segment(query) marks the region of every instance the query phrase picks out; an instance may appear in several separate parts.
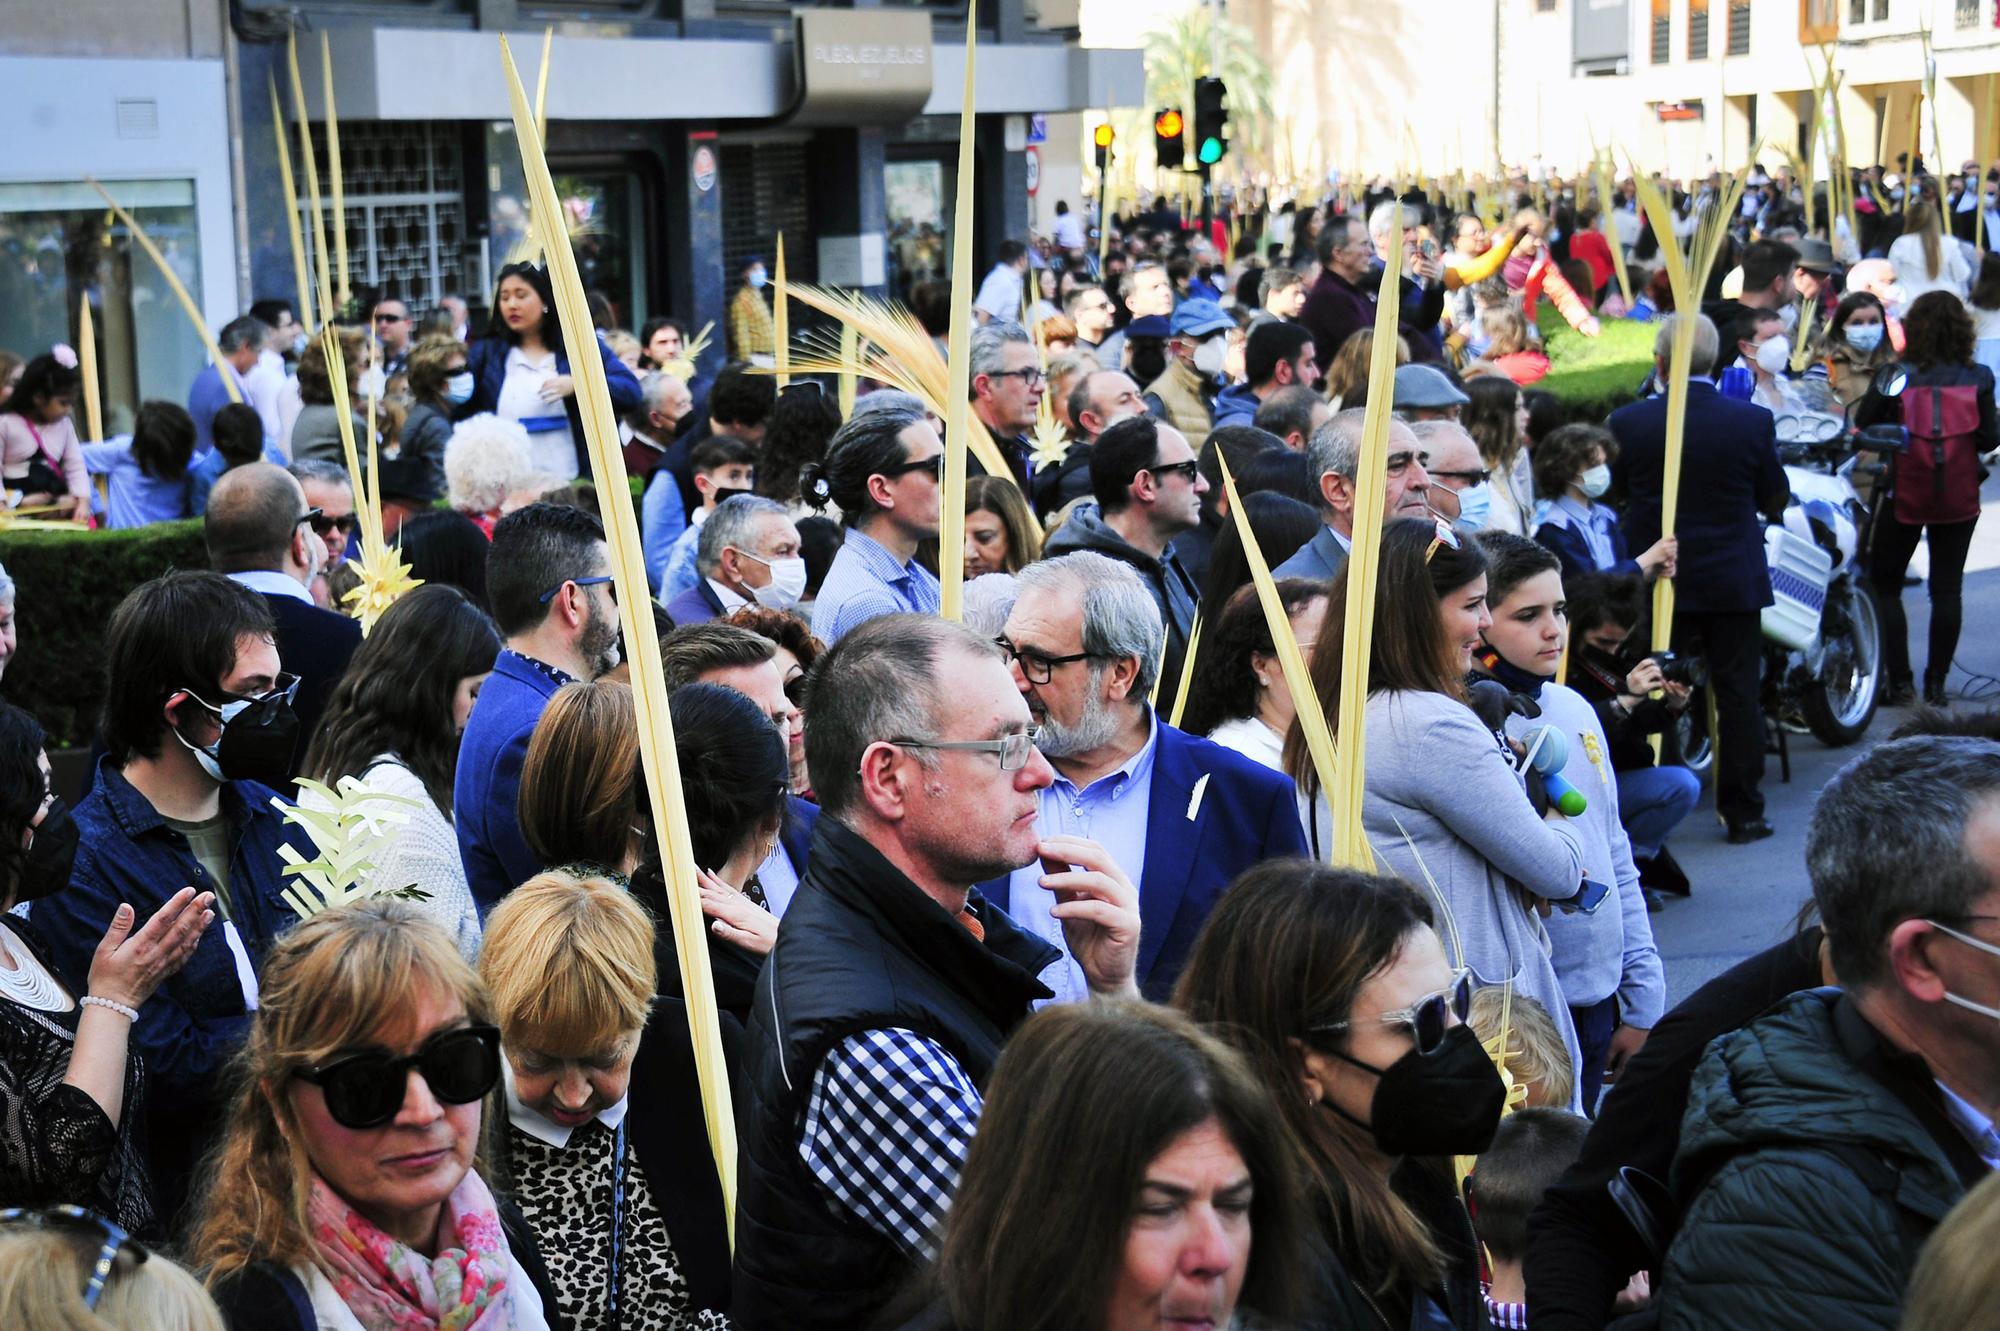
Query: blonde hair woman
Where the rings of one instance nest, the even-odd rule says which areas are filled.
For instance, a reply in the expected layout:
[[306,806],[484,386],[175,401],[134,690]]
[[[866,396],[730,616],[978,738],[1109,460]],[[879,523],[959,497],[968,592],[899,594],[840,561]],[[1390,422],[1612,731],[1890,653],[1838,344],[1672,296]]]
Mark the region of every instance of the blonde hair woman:
[[[655,924],[631,895],[608,878],[556,871],[535,876],[506,897],[489,917],[480,970],[493,997],[507,1069],[506,1118],[495,1138],[494,1164],[549,1256],[562,1312],[576,1331],[615,1326],[627,1331],[681,1331],[722,1326],[730,1291],[730,1260],[719,1186],[709,1151],[684,1007],[677,999],[656,1000]],[[610,1206],[580,1204],[587,1198],[611,1198]]]
[[440,1325],[477,1331],[545,1331],[560,1319],[533,1237],[512,1207],[496,1200],[474,1163],[482,1143],[483,1101],[500,1081],[499,1035],[485,987],[443,930],[411,904],[377,899],[321,913],[283,935],[266,955],[256,1015],[235,1067],[237,1093],[198,1210],[191,1254],[233,1327],[266,1331],[374,1331]]
[[[123,1230],[95,1215],[71,1206],[13,1215],[0,1225],[0,1327],[51,1331],[225,1331],[221,1315],[197,1279],[181,1266],[132,1242]],[[94,1270],[101,1261],[109,1264],[102,1277]]]
[[1897,285],[1902,289],[1905,309],[1921,295],[1934,290],[1946,290],[1963,300],[1969,289],[1972,273],[1956,238],[1944,234],[1934,205],[1925,199],[1914,199],[1905,214],[1903,234],[1890,244],[1887,257],[1895,272]]
[[2000,1237],[2000,1175],[1989,1175],[1952,1209],[1924,1245],[1906,1295],[1900,1331],[1974,1331],[1991,1326],[1996,1301],[2000,1301],[2000,1268],[1992,1261],[1995,1243]]

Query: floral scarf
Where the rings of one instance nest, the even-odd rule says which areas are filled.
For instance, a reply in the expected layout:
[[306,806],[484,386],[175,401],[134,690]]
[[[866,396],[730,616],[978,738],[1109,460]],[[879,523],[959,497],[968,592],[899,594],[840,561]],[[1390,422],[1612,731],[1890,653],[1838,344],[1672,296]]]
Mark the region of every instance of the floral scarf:
[[315,1175],[308,1210],[314,1263],[366,1331],[510,1331],[515,1325],[507,1284],[511,1258],[492,1195],[476,1171],[469,1170],[446,1202],[441,1232],[457,1240],[429,1260],[385,1233],[350,1208],[324,1181]]

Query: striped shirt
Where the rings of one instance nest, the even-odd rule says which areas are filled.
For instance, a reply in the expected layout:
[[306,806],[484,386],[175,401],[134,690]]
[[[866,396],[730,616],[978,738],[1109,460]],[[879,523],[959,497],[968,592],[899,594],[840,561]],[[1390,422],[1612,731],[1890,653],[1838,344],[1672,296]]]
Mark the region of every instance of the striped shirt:
[[906,612],[935,615],[941,612],[941,594],[938,579],[913,559],[905,563],[880,544],[857,529],[849,530],[826,576],[814,606],[812,627],[814,634],[830,645],[863,622],[883,615]]

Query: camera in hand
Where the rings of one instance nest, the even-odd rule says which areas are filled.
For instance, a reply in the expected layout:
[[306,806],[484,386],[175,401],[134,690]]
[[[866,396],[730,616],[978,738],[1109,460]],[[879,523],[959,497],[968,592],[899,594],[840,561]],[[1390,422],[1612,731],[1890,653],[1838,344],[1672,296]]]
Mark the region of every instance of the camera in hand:
[[1649,659],[1655,662],[1666,682],[1684,685],[1691,688],[1705,687],[1709,680],[1708,664],[1702,656],[1671,651],[1650,653]]

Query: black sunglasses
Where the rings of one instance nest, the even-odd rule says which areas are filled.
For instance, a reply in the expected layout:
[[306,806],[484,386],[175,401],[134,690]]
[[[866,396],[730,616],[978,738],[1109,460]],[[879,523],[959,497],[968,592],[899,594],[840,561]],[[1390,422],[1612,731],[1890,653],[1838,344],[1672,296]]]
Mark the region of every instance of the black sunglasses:
[[329,1114],[345,1128],[361,1130],[379,1127],[393,1120],[405,1102],[409,1069],[417,1068],[435,1098],[448,1104],[463,1104],[482,1099],[500,1079],[500,1037],[496,1026],[457,1027],[433,1036],[414,1054],[399,1057],[380,1050],[361,1052],[324,1065],[304,1068],[295,1073],[300,1079],[321,1088]]
[[1146,470],[1159,477],[1178,475],[1187,482],[1193,482],[1198,475],[1199,467],[1197,460],[1189,460],[1182,462],[1149,466]]
[[890,468],[886,468],[876,474],[892,479],[913,472],[922,471],[937,479],[941,478],[944,462],[944,457],[941,452],[927,458],[902,463]]
[[0,1211],[0,1225],[26,1224],[38,1228],[72,1230],[103,1241],[91,1265],[82,1294],[86,1309],[95,1310],[119,1253],[126,1250],[133,1254],[134,1265],[142,1264],[149,1259],[149,1251],[121,1227],[105,1217],[71,1204],[57,1204],[44,1209],[12,1208]]
[[809,674],[803,672],[787,680],[782,687],[785,695],[795,708],[803,711],[809,691]]
[[351,535],[357,526],[357,517],[352,513],[340,516],[328,516],[318,509],[313,509],[308,517],[315,532],[323,539],[337,532],[344,538]]

